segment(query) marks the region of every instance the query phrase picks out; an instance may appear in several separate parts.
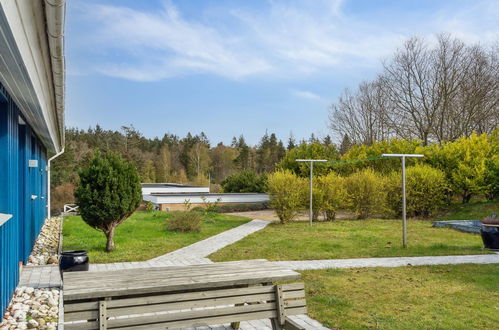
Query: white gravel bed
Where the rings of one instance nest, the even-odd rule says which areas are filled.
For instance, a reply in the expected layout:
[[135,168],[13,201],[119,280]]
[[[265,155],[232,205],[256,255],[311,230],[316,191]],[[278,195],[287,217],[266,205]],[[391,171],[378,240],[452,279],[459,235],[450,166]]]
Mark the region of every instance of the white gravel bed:
[[15,292],[10,304],[4,316],[2,323],[0,323],[0,330],[29,329],[42,329],[53,330],[57,329],[59,310],[59,289],[46,288],[42,289],[35,289],[31,287],[18,287]]
[[[57,325],[59,314],[59,289],[53,288],[37,288],[21,286],[16,288],[12,299],[0,323],[0,330],[27,329],[57,329]],[[45,222],[28,259],[27,266],[37,266],[58,263],[58,252],[62,217],[52,217]]]
[[62,217],[52,217],[45,222],[32,250],[31,254],[28,258],[27,266],[53,264],[58,264],[58,252],[60,227],[62,224]]

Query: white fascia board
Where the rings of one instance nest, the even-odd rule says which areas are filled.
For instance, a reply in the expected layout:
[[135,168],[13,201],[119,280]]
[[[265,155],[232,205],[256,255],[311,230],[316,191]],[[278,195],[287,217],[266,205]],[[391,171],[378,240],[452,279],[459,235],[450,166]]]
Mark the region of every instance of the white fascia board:
[[209,187],[168,187],[154,188],[144,187],[146,188],[142,188],[142,193],[143,195],[155,193],[209,193]]
[[265,202],[269,201],[269,196],[266,194],[231,194],[223,195],[225,194],[208,195],[204,196],[206,201],[203,201],[203,196],[195,195],[189,195],[187,194],[182,196],[156,196],[150,195],[144,196],[144,199],[152,202],[158,204],[180,204],[189,201],[190,203],[199,204],[206,202],[214,203],[220,198],[219,203],[250,203]]
[[[58,123],[51,64],[50,59],[50,53],[47,40],[44,9],[41,1],[11,0],[0,0],[1,9],[6,17],[9,27],[22,60],[29,82],[25,81],[6,82],[5,86],[32,128],[42,140],[47,148],[53,151],[58,151],[62,149],[62,144],[60,130],[64,128]],[[12,86],[22,84],[30,86],[24,88],[32,89],[34,95],[25,95],[16,91]]]

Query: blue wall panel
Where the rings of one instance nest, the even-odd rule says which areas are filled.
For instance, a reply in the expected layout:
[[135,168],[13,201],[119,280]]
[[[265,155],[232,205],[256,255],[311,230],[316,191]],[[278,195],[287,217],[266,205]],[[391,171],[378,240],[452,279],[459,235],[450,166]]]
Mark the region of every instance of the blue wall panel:
[[[46,170],[47,158],[46,149],[40,144],[39,140],[28,124],[19,124],[19,117],[23,118],[17,108],[0,84],[0,213],[13,214],[12,218],[0,226],[0,311],[2,315],[9,302],[19,279],[19,266],[20,262],[26,262],[35,241],[46,218],[47,212],[46,204],[47,198],[47,174]],[[29,159],[38,160],[38,167],[28,167]]]

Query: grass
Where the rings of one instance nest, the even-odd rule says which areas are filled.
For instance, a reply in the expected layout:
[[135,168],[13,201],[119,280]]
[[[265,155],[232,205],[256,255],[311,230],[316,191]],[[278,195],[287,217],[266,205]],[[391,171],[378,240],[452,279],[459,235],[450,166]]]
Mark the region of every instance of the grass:
[[[300,260],[369,257],[420,256],[479,254],[490,253],[482,249],[483,245],[479,235],[461,232],[446,228],[433,228],[431,220],[408,220],[408,248],[403,248],[401,242],[401,220],[393,220],[369,219],[367,220],[339,220],[332,222],[318,222],[311,227],[305,222],[296,222],[285,225],[274,223],[259,231],[211,255],[210,258],[215,261],[223,261],[262,258],[273,260]],[[459,204],[452,204],[445,212],[446,216],[437,219],[479,219],[498,210],[499,206],[499,201],[486,201],[477,199],[465,205]]]
[[69,216],[64,218],[63,233],[63,250],[81,249],[88,250],[91,263],[103,263],[118,262],[141,261],[150,259],[191,244],[248,222],[250,219],[243,217],[221,214],[206,215],[200,231],[187,233],[167,231],[165,221],[171,215],[164,212],[154,211],[149,212],[143,211],[137,211],[128,219],[116,229],[115,238],[115,249],[111,254],[104,251],[106,241],[103,233],[90,227],[78,216]]
[[377,328],[382,329],[496,329],[499,321],[499,265],[465,265],[426,266],[387,268],[372,268],[341,270],[335,269],[307,271],[302,272],[305,283],[309,315],[331,328],[350,329]]
[[438,217],[439,220],[481,220],[486,217],[494,213],[499,213],[499,200],[492,201],[488,201],[484,199],[472,199],[469,203],[465,204],[458,202],[454,202],[449,206],[442,211],[442,216]]
[[273,223],[262,230],[251,235],[209,256],[214,261],[222,261],[264,258],[270,260],[301,260],[347,258],[372,257],[414,256],[451,255],[476,254],[489,253],[482,249],[483,244],[479,235],[460,232],[452,229],[442,228],[432,228],[432,221],[408,220],[408,248],[403,248],[401,242],[401,221],[373,219],[370,220],[340,220],[333,222],[326,222],[316,223],[311,228],[307,222],[297,222],[284,225]]

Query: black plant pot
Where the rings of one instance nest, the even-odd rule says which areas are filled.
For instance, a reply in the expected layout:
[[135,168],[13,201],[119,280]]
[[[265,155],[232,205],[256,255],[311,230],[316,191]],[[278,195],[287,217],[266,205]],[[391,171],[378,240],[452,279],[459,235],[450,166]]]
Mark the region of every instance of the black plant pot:
[[83,250],[70,250],[68,251],[62,251],[61,256],[59,262],[59,268],[61,272],[84,271],[88,271],[89,267],[89,259],[87,255],[87,251]]
[[499,227],[495,226],[490,226],[482,224],[480,232],[485,248],[495,250],[499,250]]

